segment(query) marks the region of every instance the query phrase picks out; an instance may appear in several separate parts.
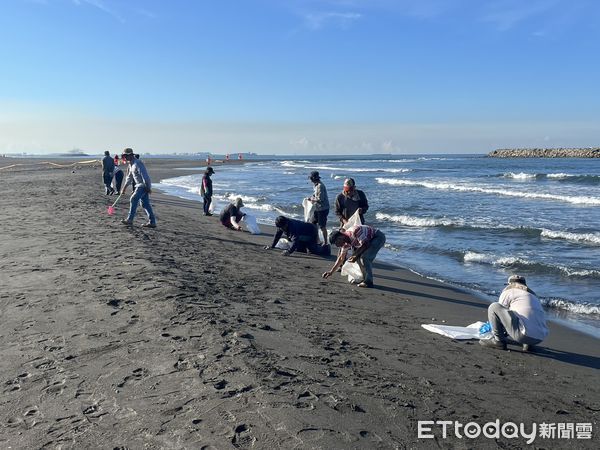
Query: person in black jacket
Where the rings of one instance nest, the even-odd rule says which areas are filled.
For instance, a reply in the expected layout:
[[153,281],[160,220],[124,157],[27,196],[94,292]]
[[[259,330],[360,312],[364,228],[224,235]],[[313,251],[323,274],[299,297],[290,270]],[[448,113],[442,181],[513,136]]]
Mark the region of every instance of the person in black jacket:
[[203,176],[201,186],[201,195],[203,198],[203,211],[205,216],[212,216],[209,210],[212,201],[213,189],[212,184],[211,175],[215,173],[213,168],[209,166],[206,170]]
[[238,197],[231,203],[222,210],[219,217],[222,225],[230,229],[233,229],[238,231],[242,231],[242,227],[239,223],[246,214],[246,213],[241,212],[241,208],[244,206],[242,198]]
[[271,245],[264,248],[269,249],[275,248],[278,242],[285,233],[287,239],[291,241],[291,247],[283,252],[283,255],[288,256],[296,251],[305,252],[326,256],[331,253],[329,245],[319,245],[318,230],[317,225],[306,222],[285,217],[286,216],[278,216],[275,221],[277,231]]
[[369,206],[365,193],[363,191],[356,189],[355,182],[353,178],[347,178],[344,182],[343,191],[337,195],[335,202],[335,212],[340,220],[340,225],[343,227],[356,211],[358,210],[362,225],[364,222],[364,215],[367,211]]
[[103,178],[103,182],[105,186],[105,191],[106,195],[111,195],[115,193],[115,190],[111,187],[112,181],[114,168],[115,166],[113,158],[110,155],[109,151],[105,151],[104,154],[105,155],[102,161]]

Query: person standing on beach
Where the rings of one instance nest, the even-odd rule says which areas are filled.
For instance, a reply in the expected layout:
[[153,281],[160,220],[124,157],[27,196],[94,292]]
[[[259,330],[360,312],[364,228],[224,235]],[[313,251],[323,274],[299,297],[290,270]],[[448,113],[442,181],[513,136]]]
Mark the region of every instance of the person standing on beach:
[[314,185],[314,191],[313,195],[307,199],[315,205],[311,223],[317,225],[320,229],[323,235],[324,245],[328,243],[327,236],[327,219],[330,207],[326,188],[323,182],[322,182],[318,171],[311,171],[309,178]]
[[245,206],[244,205],[241,197],[237,197],[233,203],[231,203],[221,211],[219,219],[222,225],[230,229],[233,229],[238,231],[242,231],[242,227],[238,224],[246,214],[241,212],[241,207]]
[[509,276],[507,285],[500,295],[498,302],[492,303],[488,309],[488,317],[492,330],[493,337],[489,339],[483,339],[479,341],[482,346],[492,348],[506,350],[507,342],[522,345],[524,351],[528,351],[530,346],[538,344],[547,337],[548,331],[542,306],[536,294],[527,286],[525,277],[518,275]]
[[341,193],[337,195],[335,202],[335,213],[338,217],[340,221],[340,225],[343,227],[350,218],[358,211],[362,225],[365,223],[364,216],[369,207],[365,193],[361,190],[356,189],[354,178],[347,178],[344,182],[343,189]]
[[213,168],[209,166],[205,171],[202,179],[200,192],[203,199],[203,212],[205,216],[213,216],[210,212],[210,206],[212,201],[213,189],[212,184],[211,175],[215,173]]
[[113,171],[115,166],[114,161],[110,155],[110,151],[105,151],[104,154],[105,155],[102,160],[103,180],[105,187],[105,191],[106,195],[110,195],[114,194],[114,190],[111,186],[113,175]]
[[379,250],[384,246],[386,239],[385,234],[379,230],[367,225],[356,225],[346,230],[334,231],[330,237],[330,243],[341,248],[333,267],[328,271],[322,274],[322,278],[329,278],[344,263],[348,251],[352,248],[353,254],[347,261],[354,263],[358,263],[363,276],[363,282],[358,284],[359,287],[370,288],[374,287],[372,268],[373,262]]
[[122,159],[126,161],[129,165],[129,170],[121,194],[125,193],[126,189],[129,184],[135,183],[135,188],[130,200],[130,207],[128,217],[122,220],[122,224],[130,226],[133,225],[133,220],[135,216],[138,205],[141,204],[145,211],[148,217],[148,222],[141,226],[151,228],[156,228],[156,219],[150,201],[149,195],[151,192],[151,180],[144,164],[139,160],[139,156],[134,155],[132,148],[126,148],[122,155]]

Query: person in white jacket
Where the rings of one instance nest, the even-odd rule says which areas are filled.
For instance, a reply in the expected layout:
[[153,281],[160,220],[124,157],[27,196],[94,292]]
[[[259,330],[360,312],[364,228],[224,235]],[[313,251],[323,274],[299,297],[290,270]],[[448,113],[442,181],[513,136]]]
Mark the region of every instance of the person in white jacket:
[[528,351],[530,346],[536,345],[545,339],[548,334],[543,308],[536,294],[527,286],[525,277],[518,275],[509,276],[507,285],[499,297],[499,301],[490,305],[488,309],[488,317],[492,330],[493,338],[480,340],[480,344],[486,347],[501,349],[505,350],[507,343],[523,345],[523,350]]

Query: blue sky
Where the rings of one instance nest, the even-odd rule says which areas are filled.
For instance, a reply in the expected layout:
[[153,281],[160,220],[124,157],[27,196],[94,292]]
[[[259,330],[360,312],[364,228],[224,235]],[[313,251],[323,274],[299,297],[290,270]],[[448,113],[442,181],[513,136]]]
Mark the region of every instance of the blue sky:
[[0,152],[52,152],[80,148],[92,152],[133,147],[142,152],[251,151],[262,153],[469,152],[484,153],[500,146],[600,146],[599,44],[600,2],[587,0],[148,0],[5,0],[0,7]]

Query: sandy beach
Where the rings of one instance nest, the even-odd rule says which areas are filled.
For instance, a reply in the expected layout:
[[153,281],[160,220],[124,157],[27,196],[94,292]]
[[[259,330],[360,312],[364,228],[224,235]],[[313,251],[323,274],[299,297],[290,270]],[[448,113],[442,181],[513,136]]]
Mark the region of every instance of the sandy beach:
[[[598,340],[551,323],[551,334],[536,353],[485,350],[475,341],[455,341],[423,330],[421,323],[464,325],[486,318],[486,303],[462,290],[417,276],[410,271],[379,264],[374,272],[377,289],[360,290],[336,275],[328,281],[320,277],[332,262],[298,253],[288,258],[262,248],[272,239],[272,229],[259,236],[222,229],[216,217],[203,217],[200,204],[156,193],[151,196],[159,227],[153,230],[140,228],[146,217],[140,208],[133,229],[120,224],[129,202],[117,204],[117,216],[105,212],[113,197],[104,196],[99,166],[55,167],[40,164],[1,169],[16,162],[0,158],[0,255],[0,378],[2,384],[0,444],[2,448],[213,449],[241,448],[358,449],[498,448],[515,449],[527,447],[526,439],[442,437],[440,428],[434,428],[435,438],[418,438],[418,421],[490,422],[536,424],[592,424],[592,439],[536,439],[531,448],[598,448],[600,444],[600,346]],[[174,169],[197,162],[149,160],[147,166],[154,183],[174,175]]]

